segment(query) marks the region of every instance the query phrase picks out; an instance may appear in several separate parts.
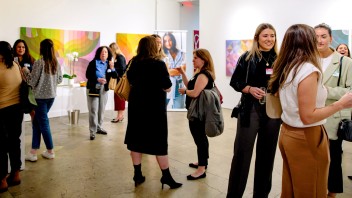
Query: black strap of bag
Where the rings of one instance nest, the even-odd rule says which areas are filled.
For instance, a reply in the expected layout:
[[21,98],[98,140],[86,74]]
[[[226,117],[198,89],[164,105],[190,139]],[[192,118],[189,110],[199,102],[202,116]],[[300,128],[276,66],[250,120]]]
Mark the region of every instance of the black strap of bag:
[[340,84],[340,81],[342,68],[342,64],[343,56],[341,56],[339,66],[339,74],[337,86],[341,85]]
[[[242,93],[240,99],[238,103],[234,108],[232,111],[231,116],[231,118],[236,117],[234,118],[238,118],[238,116],[239,112],[240,114],[241,102],[243,98],[243,94]],[[248,61],[248,63],[246,74],[246,85],[248,82],[248,76],[250,64],[249,63],[251,61]]]

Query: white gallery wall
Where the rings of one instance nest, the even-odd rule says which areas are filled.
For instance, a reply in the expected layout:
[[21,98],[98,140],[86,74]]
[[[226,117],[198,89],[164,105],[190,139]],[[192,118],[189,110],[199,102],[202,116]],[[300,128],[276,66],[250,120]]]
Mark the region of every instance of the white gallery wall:
[[0,13],[0,23],[2,26],[0,33],[0,40],[5,40],[13,44],[15,40],[19,38],[19,27],[33,27],[72,30],[96,31],[101,32],[101,45],[107,45],[116,40],[116,33],[153,33],[156,28],[171,29],[179,29],[180,21],[180,4],[175,0],[101,0],[97,1],[93,0],[32,0],[28,1],[24,0],[0,0],[2,10]]
[[265,22],[271,23],[277,29],[277,36],[279,45],[287,28],[293,24],[300,23],[304,23],[313,26],[323,22],[329,24],[334,29],[352,29],[351,11],[352,1],[348,0],[337,0],[333,1],[323,0],[268,0],[264,1],[256,0],[200,0],[199,7],[200,47],[208,49],[212,54],[216,68],[216,82],[224,97],[224,102],[222,106],[226,108],[233,108],[239,100],[240,94],[236,92],[229,86],[230,78],[226,76],[225,69],[225,40],[252,39],[256,28],[260,23]]
[[0,23],[2,26],[0,33],[0,40],[4,40],[12,44],[19,38],[19,33],[20,27],[31,27],[72,30],[97,31],[101,33],[101,45],[107,45],[116,40],[116,33],[142,33],[151,34],[156,30],[187,30],[187,57],[187,64],[192,66],[192,54],[193,30],[199,29],[199,7],[197,2],[192,6],[182,6],[178,0],[102,0],[98,1],[92,0],[32,0],[28,1],[24,0],[0,0],[0,4],[3,9],[0,13]]
[[[97,1],[89,0],[62,0],[58,1],[50,0],[14,0],[10,1],[4,0],[0,0],[0,4],[3,9],[0,13],[0,23],[2,26],[0,33],[0,40],[8,41],[12,45],[19,37],[20,27],[31,27],[57,29],[72,30],[95,31],[100,32],[101,45],[108,45],[116,40],[116,33],[139,33],[152,34],[156,30],[179,30],[181,29],[188,30],[188,34],[193,33],[193,29],[198,29],[198,6],[194,14],[195,7],[189,7],[181,12],[182,6],[177,0],[104,0]],[[62,115],[66,115],[66,108],[70,110],[70,105],[65,104],[72,99],[68,96],[73,94],[61,94],[65,90],[58,89],[58,97],[54,104],[49,116],[53,117]],[[107,109],[113,109],[113,97],[109,97]],[[83,112],[87,111],[86,105],[82,105],[78,108]],[[191,57],[193,48],[187,49],[188,57]],[[191,22],[187,22],[188,16],[197,18]],[[189,62],[193,59],[188,59],[187,64],[193,64]],[[73,100],[85,100],[85,98],[75,99]],[[190,34],[186,36],[192,38]],[[193,40],[189,40],[190,45]]]

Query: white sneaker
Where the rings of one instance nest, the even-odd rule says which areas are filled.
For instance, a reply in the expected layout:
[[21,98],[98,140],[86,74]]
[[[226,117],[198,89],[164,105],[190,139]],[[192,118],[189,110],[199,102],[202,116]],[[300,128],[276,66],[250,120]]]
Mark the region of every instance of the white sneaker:
[[25,160],[33,162],[36,162],[37,160],[38,159],[36,154],[33,154],[29,152],[25,157]]
[[42,156],[43,157],[49,159],[54,159],[55,158],[55,154],[53,153],[49,153],[47,150],[45,151],[41,154]]

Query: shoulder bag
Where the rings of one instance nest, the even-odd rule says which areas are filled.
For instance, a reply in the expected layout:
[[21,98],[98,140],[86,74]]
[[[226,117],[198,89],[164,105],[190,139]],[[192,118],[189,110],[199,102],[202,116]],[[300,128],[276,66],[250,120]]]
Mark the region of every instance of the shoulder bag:
[[[234,118],[238,118],[238,114],[239,114],[242,108],[241,102],[243,98],[243,94],[241,94],[241,97],[238,103],[234,108],[232,111],[231,116],[231,118],[236,117]],[[249,66],[250,66],[248,61],[248,64],[246,74],[246,85],[248,81]]]
[[280,102],[280,98],[279,97],[274,95],[271,93],[267,93],[265,97],[266,97],[266,113],[269,118],[276,119],[281,118],[282,111],[282,107]]
[[128,65],[125,72],[121,78],[120,79],[116,86],[114,91],[116,95],[120,97],[120,98],[126,100],[124,101],[128,101],[130,90],[130,84],[127,78],[127,72],[129,69],[132,62],[132,58]]
[[[352,121],[348,119],[342,119],[339,123],[338,127],[337,134],[340,140],[341,139],[347,141],[352,142]],[[342,64],[343,56],[341,56],[339,68],[339,76],[337,86],[341,85],[340,84],[340,81],[342,68]]]

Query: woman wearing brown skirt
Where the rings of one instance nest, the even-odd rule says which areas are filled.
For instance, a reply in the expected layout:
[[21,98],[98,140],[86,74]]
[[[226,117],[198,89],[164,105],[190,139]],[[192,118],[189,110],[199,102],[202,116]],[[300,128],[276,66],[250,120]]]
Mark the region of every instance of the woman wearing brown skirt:
[[330,160],[329,151],[329,144],[327,134],[323,125],[326,121],[326,118],[341,110],[352,106],[352,93],[348,93],[342,96],[341,99],[325,107],[325,101],[327,97],[327,90],[323,83],[322,72],[317,45],[318,41],[313,28],[307,25],[301,24],[294,24],[286,32],[282,43],[281,48],[273,68],[274,71],[269,82],[269,88],[272,93],[279,94],[283,112],[281,118],[283,122],[279,139],[279,145],[283,161],[282,188],[281,198],[322,198],[328,196],[328,173]]

